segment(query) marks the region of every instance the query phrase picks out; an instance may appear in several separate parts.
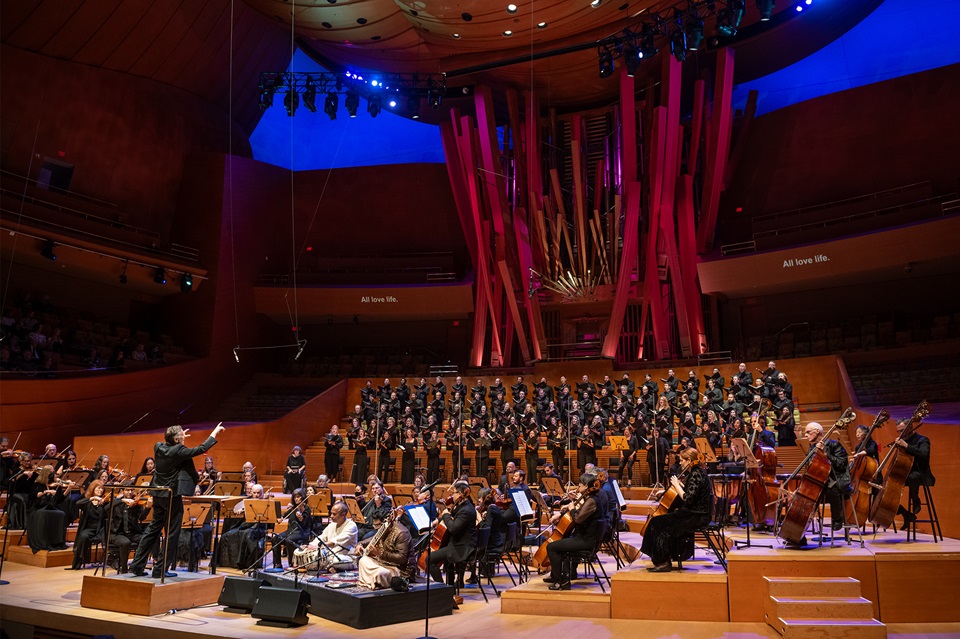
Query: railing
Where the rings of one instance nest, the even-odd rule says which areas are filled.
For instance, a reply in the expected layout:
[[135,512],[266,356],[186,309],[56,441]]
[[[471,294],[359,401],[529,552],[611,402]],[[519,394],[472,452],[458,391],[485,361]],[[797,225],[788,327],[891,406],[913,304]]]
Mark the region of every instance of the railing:
[[755,216],[751,219],[755,222],[777,219],[783,217],[789,217],[820,210],[830,209],[879,198],[916,189],[931,184],[927,181],[911,184],[858,196],[808,206]]
[[600,357],[603,340],[592,340],[567,343],[557,343],[547,344],[547,361],[569,361],[581,359],[590,359]]
[[727,363],[732,363],[733,360],[731,351],[728,350],[724,351],[720,351],[704,353],[697,356],[697,365]]
[[[61,192],[71,197],[88,201],[104,207],[117,209],[119,208],[117,204],[73,191],[56,187],[56,192]],[[6,176],[23,182],[32,184],[41,189],[51,189],[49,185],[19,174],[4,170],[0,170],[0,175]]]

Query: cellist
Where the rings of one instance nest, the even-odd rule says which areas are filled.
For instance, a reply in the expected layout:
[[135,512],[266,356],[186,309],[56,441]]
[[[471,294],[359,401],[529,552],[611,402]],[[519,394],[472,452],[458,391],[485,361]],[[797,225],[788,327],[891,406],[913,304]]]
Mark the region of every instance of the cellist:
[[823,426],[816,422],[809,422],[804,430],[803,436],[816,448],[825,453],[831,464],[831,468],[829,477],[825,484],[824,497],[831,507],[831,528],[836,531],[844,526],[844,510],[843,499],[849,492],[850,477],[847,452],[839,441],[833,439],[823,440],[824,431]]
[[[892,444],[900,447],[913,456],[913,463],[905,482],[909,490],[908,510],[901,505],[898,508],[897,514],[902,516],[904,521],[901,530],[905,530],[910,523],[916,520],[916,516],[920,511],[919,486],[935,486],[935,478],[930,469],[930,440],[915,430],[905,438],[898,437]],[[898,434],[902,434],[909,424],[910,420],[898,420],[897,427]]]
[[595,547],[600,530],[600,520],[605,515],[596,497],[598,486],[596,475],[584,474],[580,476],[577,495],[573,502],[565,505],[552,516],[550,523],[555,526],[565,512],[570,511],[575,528],[573,536],[552,542],[547,547],[547,554],[550,560],[551,574],[543,581],[550,584],[550,590],[570,590],[570,575],[563,573],[562,553],[591,549]]

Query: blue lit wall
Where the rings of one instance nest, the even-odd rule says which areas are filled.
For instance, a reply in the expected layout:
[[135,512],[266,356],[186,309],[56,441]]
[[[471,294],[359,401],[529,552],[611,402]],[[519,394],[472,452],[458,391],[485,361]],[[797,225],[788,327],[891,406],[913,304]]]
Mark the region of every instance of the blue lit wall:
[[[317,95],[318,112],[311,113],[301,105],[292,118],[287,116],[281,96],[274,100],[274,105],[264,112],[258,125],[249,139],[256,160],[297,171],[388,164],[419,163],[444,163],[444,158],[439,127],[418,122],[391,114],[386,104],[377,118],[373,118],[366,112],[366,101],[362,99],[355,119],[347,114],[341,95],[337,120],[331,120],[323,112],[323,95]],[[298,50],[288,70],[303,72],[321,72],[325,70]]]
[[[758,115],[823,95],[955,63],[960,62],[960,37],[956,34],[960,21],[960,0],[887,0],[870,15],[838,40],[800,61],[775,73],[735,87],[733,96],[735,108],[744,108],[749,90],[755,89],[759,92]],[[842,0],[814,0],[813,12],[817,7]]]

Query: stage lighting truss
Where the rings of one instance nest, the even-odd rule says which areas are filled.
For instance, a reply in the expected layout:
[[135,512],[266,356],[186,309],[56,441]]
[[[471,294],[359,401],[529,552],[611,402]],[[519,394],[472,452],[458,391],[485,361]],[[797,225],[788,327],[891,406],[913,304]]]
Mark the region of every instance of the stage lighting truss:
[[[291,117],[301,101],[311,113],[316,110],[315,101],[317,95],[324,95],[324,111],[330,119],[335,119],[341,96],[356,95],[377,106],[369,110],[373,118],[382,108],[409,117],[418,117],[420,100],[425,99],[436,109],[448,94],[445,77],[441,74],[356,72],[350,71],[337,74],[326,72],[261,72],[258,88],[261,109],[272,107],[275,95],[280,99]],[[473,96],[473,86],[463,86],[456,89],[457,97]],[[416,109],[411,111],[411,105],[416,105]]]
[[[641,22],[596,42],[599,60],[600,78],[612,77],[616,58],[623,58],[627,73],[632,77],[645,59],[653,58],[658,52],[657,39],[661,41],[679,61],[685,60],[689,52],[698,51],[705,41],[708,48],[718,48],[778,25],[809,8],[816,0],[794,0],[778,13],[772,14],[776,0],[756,0],[762,16],[773,16],[748,27],[746,32],[739,27],[746,13],[746,0],[683,0],[644,15]],[[793,5],[795,10],[787,10]]]

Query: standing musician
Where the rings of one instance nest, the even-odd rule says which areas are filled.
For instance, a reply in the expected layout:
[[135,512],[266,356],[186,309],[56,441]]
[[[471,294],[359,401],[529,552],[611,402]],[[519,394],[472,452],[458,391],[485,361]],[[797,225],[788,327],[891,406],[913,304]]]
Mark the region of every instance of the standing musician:
[[428,483],[432,483],[438,480],[440,476],[439,468],[441,452],[441,443],[437,431],[431,430],[425,434],[424,448],[426,453],[427,461],[427,475],[426,479]]
[[[915,431],[905,439],[898,437],[892,444],[900,447],[913,456],[913,463],[910,471],[905,480],[905,484],[909,489],[908,510],[900,505],[896,514],[902,515],[904,522],[900,530],[905,530],[910,523],[916,520],[921,508],[919,496],[919,486],[934,486],[936,480],[930,469],[930,443],[929,439]],[[898,434],[902,434],[909,424],[910,419],[898,421],[897,428]]]
[[294,490],[303,486],[306,468],[306,463],[300,446],[294,446],[291,453],[288,457],[285,470],[283,491],[284,493],[293,494]]
[[458,582],[462,582],[465,564],[476,550],[477,536],[477,517],[476,510],[471,498],[470,486],[467,482],[457,481],[452,485],[453,507],[444,510],[439,519],[445,524],[449,537],[449,543],[436,551],[431,552],[428,567],[432,579],[440,583],[442,579],[440,564],[446,564],[447,584],[453,586],[454,563],[460,564],[457,576]]
[[324,458],[325,474],[331,478],[337,478],[339,473],[340,461],[340,452],[344,444],[343,439],[339,434],[337,425],[333,425],[324,440],[325,450]]
[[633,467],[636,460],[637,453],[640,447],[638,438],[634,431],[633,427],[628,425],[624,430],[627,447],[620,450],[620,456],[618,472],[619,481],[622,482],[624,478],[624,469],[626,469],[627,482],[626,486],[629,488],[632,484]]
[[527,468],[527,474],[531,479],[531,481],[535,481],[537,474],[537,467],[539,459],[539,433],[538,429],[534,427],[529,429],[524,440],[524,444],[525,460]]
[[[160,554],[168,563],[156,562],[153,573],[153,578],[159,578],[169,565],[175,565],[183,512],[182,496],[193,496],[199,477],[191,459],[203,454],[217,443],[217,437],[224,429],[221,422],[200,446],[190,449],[183,445],[190,432],[177,425],[168,427],[165,432],[165,441],[156,443],[154,448],[156,467],[153,485],[172,488],[172,492],[158,491],[153,501],[153,518],[138,546],[128,571],[137,576],[143,576],[148,553],[157,542],[162,531],[166,531],[168,549],[173,549],[172,558],[165,553]],[[170,519],[171,530],[166,530],[168,514]],[[176,577],[176,572],[167,572],[166,577]]]
[[566,430],[562,425],[558,425],[556,429],[549,435],[548,443],[551,453],[552,460],[558,475],[563,476],[565,471],[566,453],[568,443],[568,439]]
[[485,428],[481,428],[479,435],[474,441],[474,445],[476,450],[476,472],[478,477],[487,477],[489,468],[489,454],[492,444],[491,440],[488,436]]
[[379,441],[377,442],[378,452],[378,459],[377,476],[386,478],[388,474],[391,460],[391,456],[390,452],[395,446],[392,429],[389,426],[391,423],[392,417],[387,420],[388,425],[388,429],[381,433]]
[[710,480],[704,467],[702,455],[694,448],[686,448],[680,455],[680,463],[682,471],[688,473],[683,483],[676,474],[670,478],[671,487],[676,491],[681,503],[677,509],[650,519],[642,541],[641,552],[648,555],[654,564],[646,570],[652,572],[668,572],[672,569],[671,560],[683,561],[693,556],[694,546],[694,531],[709,523],[713,507],[714,497]]
[[464,447],[465,443],[463,435],[459,427],[446,437],[446,447],[451,453],[451,458],[453,473],[453,477],[459,476]]
[[836,531],[844,526],[844,510],[843,499],[849,492],[850,478],[848,456],[846,451],[840,442],[836,440],[823,440],[824,431],[823,426],[816,422],[809,422],[806,427],[803,434],[810,444],[826,454],[831,464],[831,472],[824,489],[824,496],[831,508],[831,528]]
[[370,542],[358,544],[355,549],[358,553],[362,553],[358,560],[358,585],[371,589],[390,588],[395,578],[408,579],[414,575],[413,570],[416,566],[416,558],[413,552],[413,544],[409,530],[397,520],[384,517],[382,526],[389,526],[378,539],[374,537]]
[[654,426],[646,454],[646,460],[650,470],[651,479],[651,483],[655,485],[659,484],[663,485],[667,475],[667,455],[670,449],[670,443],[660,432],[658,428]]
[[550,524],[555,525],[565,513],[570,512],[575,527],[573,536],[552,542],[546,547],[551,567],[551,575],[543,580],[550,585],[550,591],[570,590],[570,575],[564,574],[563,570],[562,553],[593,549],[596,545],[600,532],[600,522],[604,514],[597,499],[596,495],[599,488],[596,476],[591,474],[584,474],[580,476],[577,494],[579,498],[564,506],[551,517]]
[[363,483],[364,479],[368,474],[369,468],[368,449],[371,443],[370,438],[365,428],[361,427],[358,432],[354,441],[355,451],[350,480],[351,483],[356,484]]

